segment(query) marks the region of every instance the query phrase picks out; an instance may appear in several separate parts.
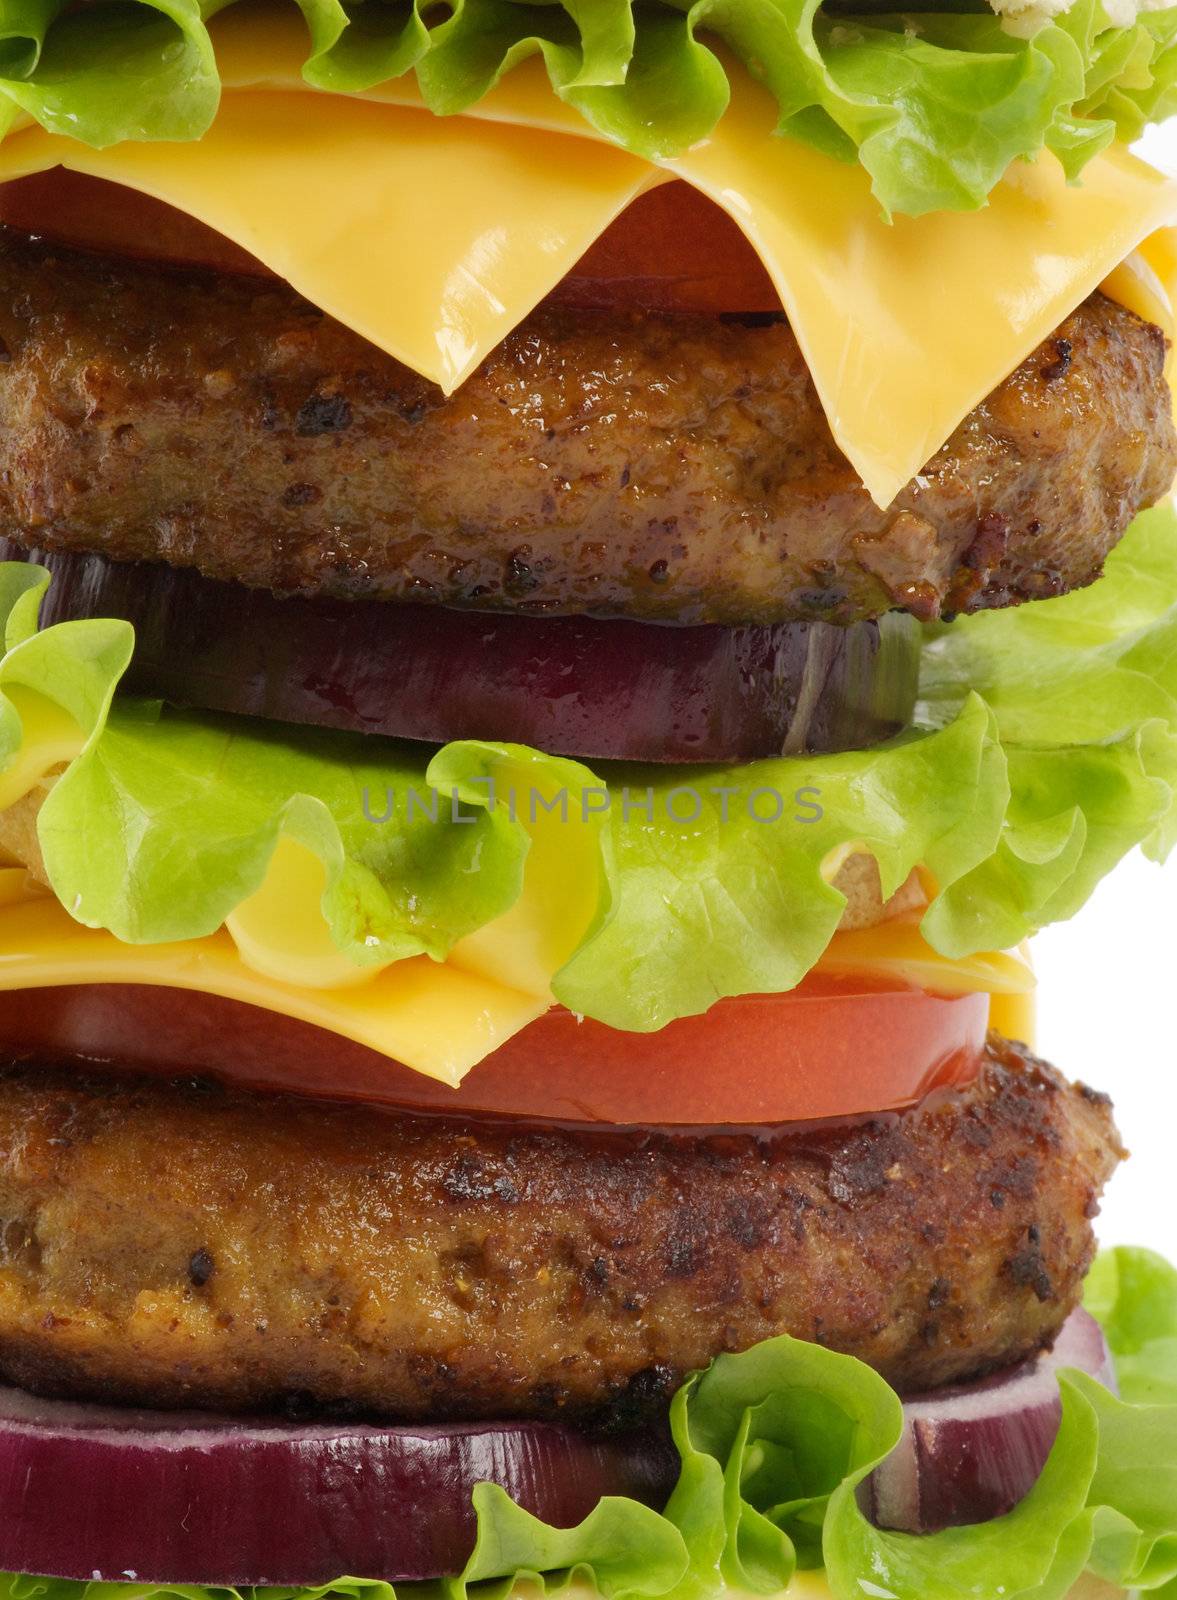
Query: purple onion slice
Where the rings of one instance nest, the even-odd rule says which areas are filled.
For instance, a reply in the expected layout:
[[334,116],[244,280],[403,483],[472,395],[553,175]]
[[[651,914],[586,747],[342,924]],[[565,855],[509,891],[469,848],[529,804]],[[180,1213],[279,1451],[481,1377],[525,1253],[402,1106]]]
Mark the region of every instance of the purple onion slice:
[[843,627],[808,621],[759,627],[675,626],[603,618],[504,614],[378,602],[287,599],[156,563],[113,563],[98,555],[32,551],[0,538],[0,559],[36,561],[54,574],[42,611],[42,624],[93,616],[123,618],[135,625],[137,644],[126,685],[137,692],[204,709],[304,725],[441,743],[470,737],[525,743],[555,754],[664,763],[724,762],[867,747],[901,731],[911,719],[919,672],[919,627],[899,614]]
[[[556,1526],[574,1526],[608,1493],[662,1507],[677,1479],[679,1460],[666,1431],[658,1429],[622,1436],[591,1436],[540,1422],[406,1427],[333,1423],[295,1424],[115,1408],[40,1399],[7,1387],[0,1392],[0,1569],[85,1581],[181,1583],[211,1587],[314,1586],[346,1574],[404,1583],[460,1572],[472,1549],[476,1529],[471,1497],[476,1482],[497,1482],[534,1515]],[[1110,1356],[1099,1326],[1083,1311],[1074,1312],[1052,1351],[1007,1373],[905,1402],[904,1439],[863,1488],[864,1508],[878,1525],[918,1534],[1002,1516],[1027,1494],[1044,1466],[1061,1419],[1058,1369],[1072,1365],[1113,1387]]]
[[990,1520],[1010,1512],[1031,1490],[1044,1468],[1063,1416],[1057,1375],[1061,1368],[1075,1367],[1115,1390],[1112,1359],[1099,1324],[1082,1309],[1075,1310],[1064,1325],[1052,1350],[1015,1368],[968,1385],[955,1386],[904,1402],[905,1428],[900,1444],[864,1485],[863,1508],[878,1527],[920,1534]]
[[346,1575],[406,1582],[460,1572],[472,1550],[476,1524],[470,1496],[476,1482],[497,1482],[534,1515],[555,1526],[575,1526],[606,1495],[624,1495],[661,1508],[674,1485],[680,1463],[667,1433],[656,1430],[637,1435],[594,1437],[539,1423],[404,1427],[327,1424],[300,1425],[114,1408],[36,1399],[17,1389],[0,1390],[0,1570],[80,1580],[234,1586],[315,1586]]

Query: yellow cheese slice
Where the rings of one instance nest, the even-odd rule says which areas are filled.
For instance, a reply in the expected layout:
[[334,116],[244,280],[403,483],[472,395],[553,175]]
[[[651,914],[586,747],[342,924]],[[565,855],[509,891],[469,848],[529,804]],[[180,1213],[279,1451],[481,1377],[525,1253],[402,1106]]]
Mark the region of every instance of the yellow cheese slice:
[[0,773],[0,812],[5,811],[31,791],[45,776],[57,767],[67,765],[80,753],[85,741],[82,730],[72,716],[55,702],[24,685],[8,683],[4,688],[5,697],[20,718],[23,735],[20,747]]
[[[236,908],[221,931],[202,939],[151,945],[128,945],[104,930],[84,927],[21,867],[0,867],[0,990],[103,982],[145,984],[195,990],[234,999],[323,1027],[454,1086],[471,1067],[552,1005],[551,978],[577,947],[596,917],[603,889],[596,837],[582,809],[560,807],[549,793],[523,807],[515,797],[534,793],[535,777],[523,759],[509,758],[494,769],[494,798],[510,806],[531,837],[521,895],[508,912],[458,943],[444,964],[420,957],[381,966],[359,967],[333,946],[322,908],[326,872],[319,858],[295,839],[281,838],[261,888]],[[936,953],[919,934],[919,912],[871,928],[836,934],[818,965],[819,972],[876,974],[940,993],[989,992],[993,1022],[1003,1033],[1031,1042],[1033,973],[1024,951],[984,954],[953,962]],[[0,811],[16,803],[83,747],[82,729],[52,702],[19,683],[5,689],[22,722],[22,749],[0,777]]]
[[348,97],[229,91],[213,128],[199,142],[126,144],[101,152],[31,127],[0,144],[0,182],[59,165],[148,193],[205,222],[256,255],[307,298],[407,365],[452,391],[517,324],[627,205],[660,177],[648,165],[608,145],[551,135],[538,140],[526,127],[487,127]]
[[[472,1067],[550,1007],[550,994],[524,993],[452,962],[436,963],[422,956],[383,968],[362,983],[324,989],[303,984],[303,951],[275,945],[265,952],[265,973],[249,965],[226,929],[202,939],[151,945],[129,945],[106,932],[81,926],[21,868],[0,867],[0,991],[104,983],[137,984],[191,990],[235,1000],[324,1028],[456,1088]],[[817,971],[875,973],[946,993],[992,991],[991,1024],[1007,1035],[1032,1043],[1032,1017],[1023,1001],[1034,981],[1027,958],[1011,952],[947,963],[898,923],[896,948],[889,947],[886,925],[874,931],[879,937],[838,949],[838,939],[857,940],[857,935],[837,936]],[[283,958],[289,963],[290,981],[282,981]]]
[[609,145],[550,90],[540,62],[525,62],[465,116],[438,119],[423,109],[410,77],[357,98],[310,91],[299,74],[307,43],[300,19],[289,9],[217,17],[214,28],[226,91],[214,129],[197,143],[125,144],[101,152],[26,125],[0,144],[0,181],[60,164],[147,192],[201,219],[258,256],[313,302],[447,390],[453,390],[564,275],[593,240],[644,189],[671,176],[686,179],[728,210],[760,254],[789,315],[838,443],[880,505],[888,505],[975,405],[1151,232],[1177,215],[1177,186],[1119,148],[1089,164],[1082,185],[1069,186],[1053,157],[1014,166],[984,211],[883,221],[863,171],[773,135],[775,104],[740,70],[733,71],[733,104],[710,139],[658,169]]
[[1177,215],[1177,188],[1122,150],[1113,148],[1086,169],[1082,186],[1070,186],[1053,156],[1013,166],[984,211],[882,221],[871,201],[864,172],[797,144],[773,139],[765,98],[751,91],[736,97],[715,141],[681,160],[681,174],[731,212],[757,248],[782,298],[837,442],[878,504],[885,507],[936,452],[960,422],[1151,232]]
[[262,887],[239,904],[224,922],[243,963],[256,973],[296,987],[316,989],[349,988],[371,982],[382,968],[359,965],[334,943],[322,906],[327,884],[326,866],[314,852],[293,838],[282,836],[278,841]]
[[1166,371],[1175,409],[1177,411],[1177,228],[1167,227],[1155,231],[1105,279],[1101,286],[1103,292],[1147,321],[1161,328],[1169,342]]
[[1174,251],[1173,236],[1176,230],[1160,229],[1148,239],[1105,279],[1101,287],[1109,295],[1144,319],[1160,326],[1172,343],[1175,331],[1172,285],[1177,281],[1173,264],[1168,259]]
[[[521,896],[506,913],[458,942],[447,957],[451,965],[551,999],[551,978],[571,958],[596,918],[604,890],[596,836],[583,807],[558,805],[552,786],[541,783],[521,763],[507,761],[496,771],[497,797],[513,807],[531,837]],[[517,804],[517,796],[528,796],[527,805]]]
[[922,937],[919,926],[922,910],[868,928],[835,933],[817,969],[834,975],[871,971],[915,986],[944,994],[985,991],[995,994],[1023,994],[1035,988],[1035,978],[1025,949],[982,953],[954,960],[940,954]]
[[420,957],[395,963],[361,986],[332,989],[311,988],[258,973],[245,964],[227,931],[197,940],[151,945],[126,945],[107,932],[78,925],[50,894],[30,891],[27,874],[19,869],[0,869],[0,990],[106,983],[140,984],[192,990],[236,1000],[306,1022],[356,1041],[454,1087],[476,1063],[549,1008],[548,997],[520,993],[478,975]]
[[1032,1049],[1036,1047],[1037,1023],[1037,1011],[1036,996],[1034,991],[1022,994],[993,994],[990,1000],[989,1027],[1007,1039],[1021,1042]]
[[[322,909],[326,870],[317,856],[291,837],[280,838],[262,887],[234,910],[223,930],[206,939],[133,946],[75,921],[50,893],[37,887],[23,868],[0,868],[0,990],[91,983],[139,983],[195,990],[244,1002],[323,1027],[454,1086],[470,1068],[551,1006],[551,977],[578,945],[596,914],[601,888],[595,838],[583,818],[538,806],[518,813],[531,838],[520,897],[508,912],[458,944],[445,964],[420,957],[381,966],[359,967],[333,945]],[[77,757],[85,741],[81,728],[53,702],[20,684],[4,689],[22,722],[21,750],[0,776],[0,812],[19,801],[57,767]],[[496,775],[497,793],[529,792],[530,777],[519,763],[505,762]]]
[[989,1026],[1005,1037],[1033,1047],[1036,1039],[1036,981],[1027,943],[1015,950],[981,953],[952,961],[931,947],[919,932],[920,910],[872,927],[835,934],[815,970],[836,975],[873,974],[941,994],[988,992],[990,996]]

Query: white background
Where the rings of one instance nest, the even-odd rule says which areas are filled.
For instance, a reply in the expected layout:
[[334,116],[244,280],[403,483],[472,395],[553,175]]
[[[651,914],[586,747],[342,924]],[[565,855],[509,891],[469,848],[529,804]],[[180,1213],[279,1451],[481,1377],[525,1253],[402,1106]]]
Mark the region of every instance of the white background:
[[[1110,1185],[1098,1227],[1103,1243],[1145,1243],[1177,1260],[1177,855],[1162,870],[1134,853],[1103,883],[1075,921],[1046,930],[1033,942],[1039,978],[1039,1051],[1066,1074],[1112,1094],[1123,1139],[1133,1155]],[[1177,173],[1177,122],[1149,133],[1140,148],[1155,163]]]
[[1161,869],[1134,853],[1103,883],[1074,921],[1047,929],[1034,940],[1033,949],[1038,976],[1038,1051],[1068,1076],[1108,1092],[1114,1100],[1120,1131],[1132,1157],[1111,1182],[1097,1227],[1102,1243],[1146,1244],[1177,1261],[1177,854]]

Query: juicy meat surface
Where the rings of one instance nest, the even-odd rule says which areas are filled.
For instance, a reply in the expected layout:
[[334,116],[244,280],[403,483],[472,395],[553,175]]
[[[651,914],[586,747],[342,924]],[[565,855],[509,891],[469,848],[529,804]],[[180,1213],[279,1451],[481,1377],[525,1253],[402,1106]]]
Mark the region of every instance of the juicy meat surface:
[[1075,1302],[1092,1254],[1091,1216],[1120,1151],[1106,1098],[1068,1085],[1049,1067],[992,1035],[980,1080],[900,1116],[773,1137],[587,1133],[398,1115],[148,1080],[91,1078],[33,1063],[11,1067],[0,1080],[0,1377],[38,1391],[154,1405],[255,1409],[312,1406],[405,1418],[550,1417],[631,1419],[661,1405],[686,1372],[782,1330],[860,1356],[905,1390],[933,1386],[1019,1359],[1050,1341]]
[[735,623],[819,617],[844,622],[902,607],[924,618],[1049,596],[1092,581],[1134,514],[1169,491],[1177,462],[1163,335],[1108,299],[1093,295],[978,408],[885,513],[876,508],[834,443],[792,332],[781,318],[739,319],[539,308],[450,399],[280,285],[77,255],[7,233],[0,243],[0,407],[0,532],[29,546],[100,551],[117,560],[158,560],[277,591],[509,609]]

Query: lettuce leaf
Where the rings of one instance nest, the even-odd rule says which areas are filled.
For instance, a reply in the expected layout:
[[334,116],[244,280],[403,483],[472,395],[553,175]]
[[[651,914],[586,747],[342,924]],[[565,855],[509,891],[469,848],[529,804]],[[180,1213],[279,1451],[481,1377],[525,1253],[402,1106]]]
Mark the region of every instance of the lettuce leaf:
[[[779,132],[866,168],[883,210],[910,214],[980,207],[1012,161],[1050,149],[1072,177],[1114,137],[1128,138],[1177,109],[1177,7],[1147,12],[1129,26],[1114,25],[1099,0],[1082,0],[1026,38],[1010,33],[980,0],[893,15],[864,0],[821,8],[815,0],[538,0],[455,0],[440,22],[428,0],[298,0],[309,33],[304,76],[312,86],[332,92],[359,93],[414,70],[429,108],[448,115],[474,106],[510,68],[533,54],[542,56],[553,90],[610,140],[651,160],[672,157],[708,135],[728,105],[730,71],[714,45],[770,89],[779,107]],[[62,0],[4,0],[0,7],[0,134],[21,111],[51,130],[101,147],[126,139],[200,138],[217,112],[219,81],[207,22],[230,0],[130,0],[118,5],[71,7]]]
[[[567,1531],[544,1526],[489,1483],[476,1487],[477,1545],[460,1577],[427,1588],[441,1600],[463,1600],[475,1583],[502,1597],[519,1578],[537,1580],[543,1592],[557,1591],[579,1576],[610,1600],[711,1600],[726,1590],[776,1596],[800,1569],[823,1566],[835,1600],[887,1595],[889,1600],[975,1600],[976,1595],[1062,1600],[1085,1570],[1120,1588],[1170,1593],[1177,1580],[1177,1405],[1139,1398],[1169,1367],[1168,1347],[1177,1339],[1177,1271],[1149,1252],[1120,1248],[1097,1261],[1088,1304],[1102,1319],[1126,1395],[1122,1401],[1079,1372],[1061,1374],[1063,1422],[1044,1472],[1027,1498],[1004,1518],[929,1535],[898,1534],[873,1528],[859,1508],[855,1489],[900,1440],[900,1400],[880,1376],[855,1359],[783,1336],[738,1355],[724,1355],[687,1381],[672,1401],[671,1426],[681,1458],[680,1480],[662,1515],[624,1499],[604,1499],[579,1527]],[[141,1584],[86,1584],[11,1575],[0,1586],[11,1600],[148,1600],[168,1594],[182,1600],[234,1600],[236,1591]],[[258,1600],[397,1599],[390,1584],[343,1578],[320,1589],[253,1591]]]
[[919,1537],[874,1529],[860,1511],[855,1489],[899,1439],[899,1401],[882,1379],[854,1360],[786,1339],[771,1340],[740,1356],[723,1356],[677,1394],[671,1411],[684,1474],[665,1514],[681,1526],[708,1529],[709,1540],[689,1539],[693,1571],[679,1593],[715,1594],[721,1583],[749,1593],[772,1594],[784,1587],[798,1566],[823,1565],[836,1600],[883,1594],[898,1600],[960,1600],[981,1594],[1062,1600],[1085,1569],[1125,1589],[1163,1589],[1177,1580],[1177,1405],[1155,1402],[1177,1331],[1177,1272],[1149,1252],[1121,1249],[1099,1259],[1089,1305],[1102,1321],[1120,1373],[1136,1362],[1121,1401],[1079,1372],[1062,1375],[1063,1422],[1046,1468],[1030,1495],[1003,1519]]
[[1102,1323],[1115,1355],[1120,1397],[1127,1402],[1177,1406],[1177,1270],[1158,1254],[1142,1249],[1119,1249],[1102,1252],[1095,1262],[1085,1287],[1084,1306]]
[[765,761],[732,768],[589,767],[523,748],[468,740],[439,749],[187,712],[114,694],[134,644],[128,624],[96,619],[36,631],[36,609],[46,576],[27,566],[0,567],[0,619],[5,618],[7,650],[0,662],[0,771],[15,759],[25,737],[21,708],[30,692],[67,711],[87,735],[84,749],[57,780],[38,817],[40,848],[54,892],[78,920],[139,944],[208,935],[261,883],[280,834],[289,833],[318,854],[327,870],[323,909],[336,945],[362,966],[422,954],[441,960],[459,939],[503,914],[520,896],[533,816],[543,810],[591,834],[589,898],[599,890],[596,916],[554,981],[554,995],[573,1011],[637,1032],[707,1009],[718,996],[789,990],[815,964],[835,930],[845,901],[827,880],[848,850],[870,851],[888,895],[921,863],[940,885],[922,924],[930,943],[950,957],[1009,945],[1077,909],[1103,875],[1135,845],[1162,859],[1177,828],[1177,515],[1166,507],[1142,516],[1110,559],[1104,580],[1078,594],[927,630],[918,721],[906,735],[869,751]]

